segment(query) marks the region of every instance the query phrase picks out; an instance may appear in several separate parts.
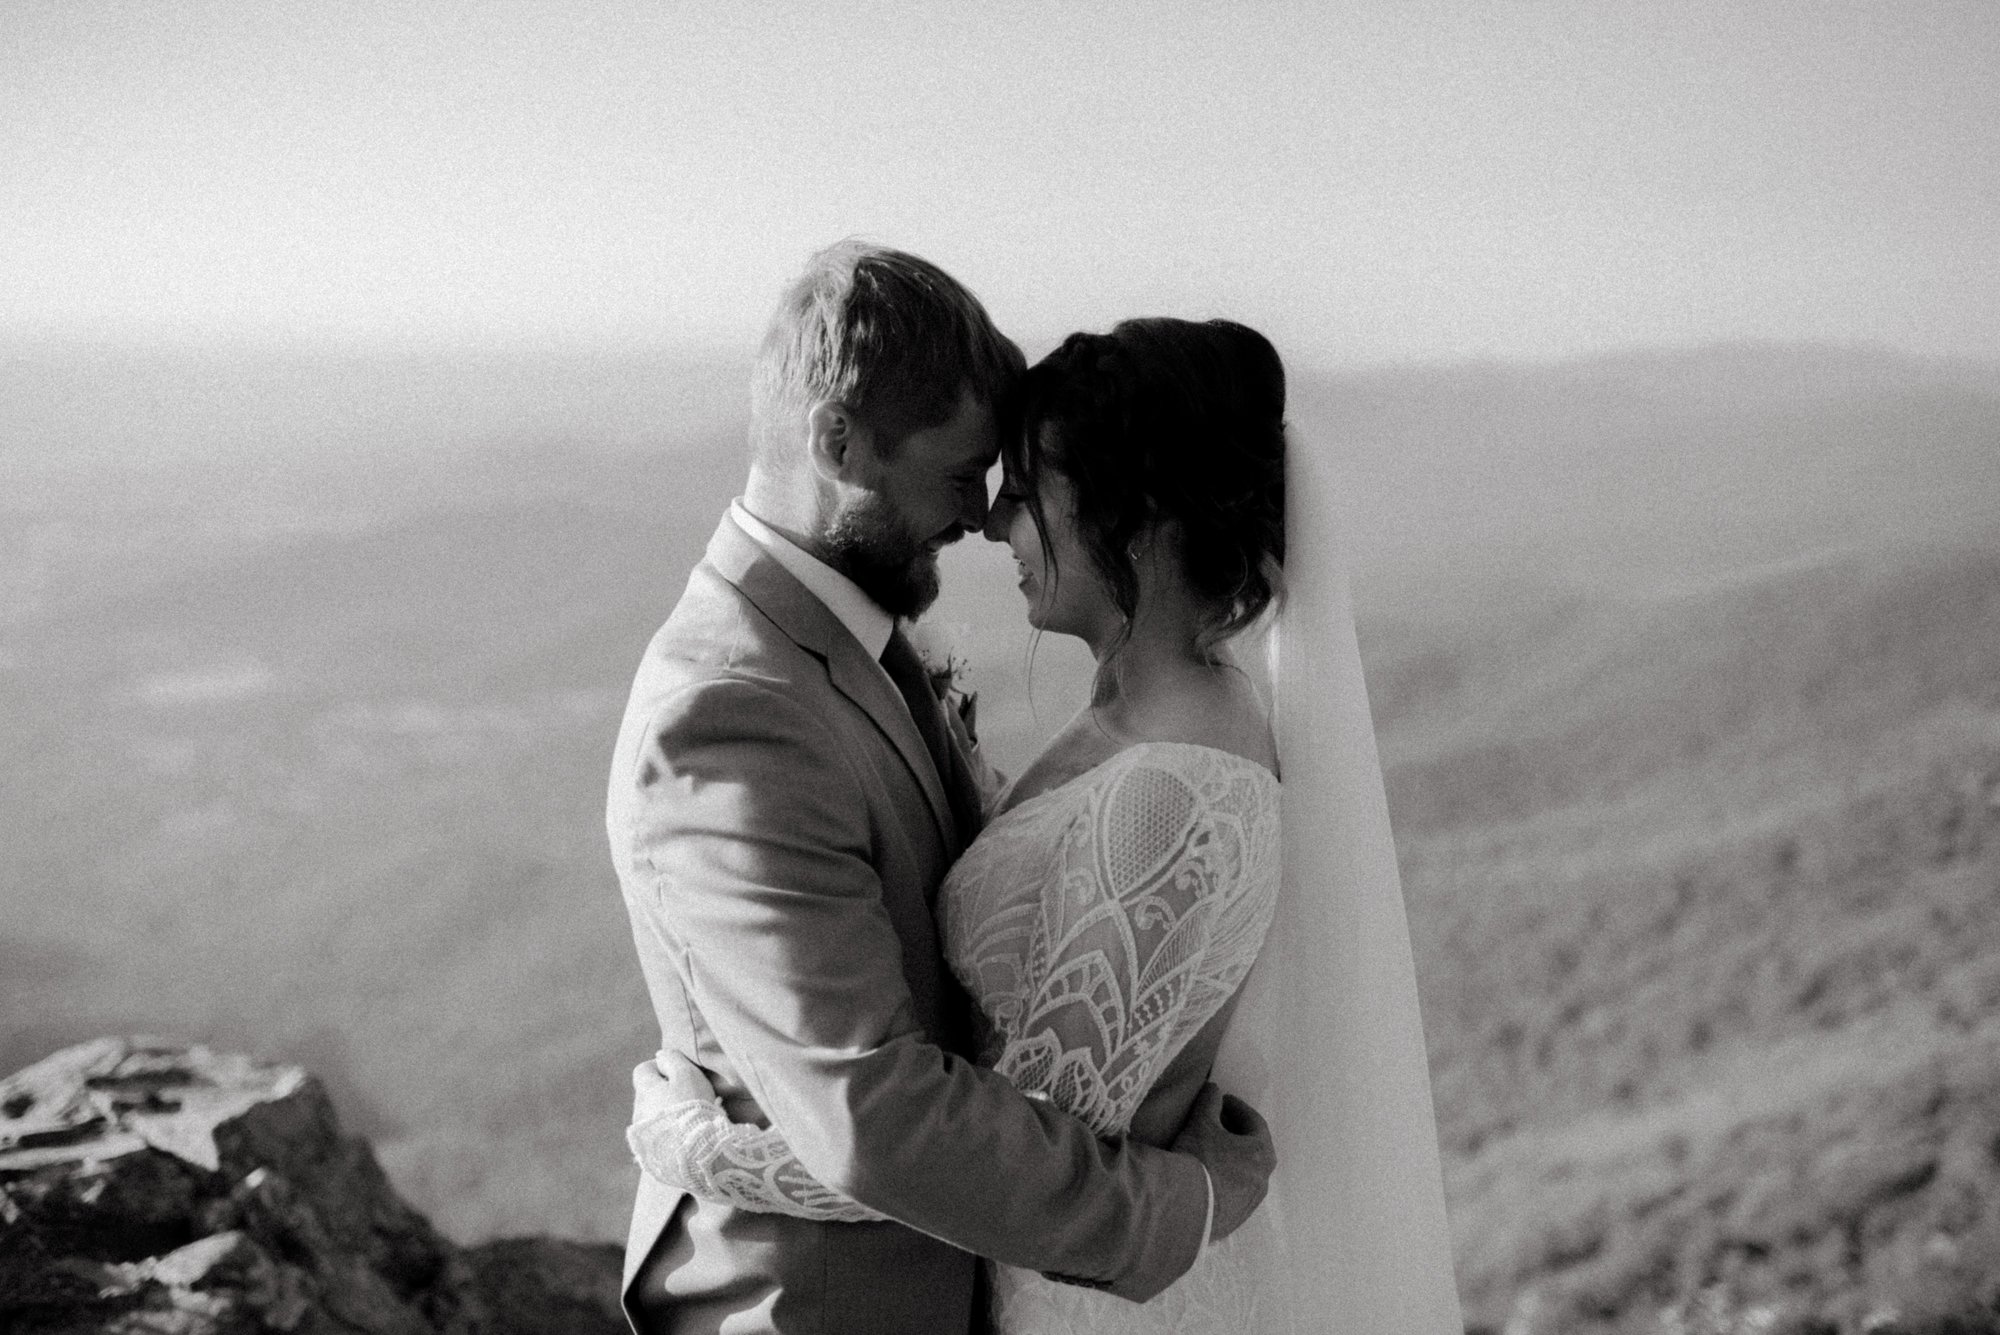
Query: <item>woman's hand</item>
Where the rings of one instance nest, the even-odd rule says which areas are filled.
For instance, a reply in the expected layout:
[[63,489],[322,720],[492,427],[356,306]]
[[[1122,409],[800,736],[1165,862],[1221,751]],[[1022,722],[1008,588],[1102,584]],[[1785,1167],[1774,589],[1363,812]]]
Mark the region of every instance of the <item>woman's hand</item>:
[[692,1101],[715,1102],[717,1097],[712,1084],[700,1068],[679,1052],[663,1049],[652,1059],[635,1066],[633,1073],[634,1103],[632,1123],[638,1125],[678,1104]]

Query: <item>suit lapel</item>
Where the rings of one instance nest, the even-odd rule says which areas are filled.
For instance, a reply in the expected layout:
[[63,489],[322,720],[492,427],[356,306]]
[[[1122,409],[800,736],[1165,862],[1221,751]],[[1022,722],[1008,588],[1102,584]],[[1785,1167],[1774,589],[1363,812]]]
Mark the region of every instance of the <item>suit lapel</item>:
[[886,737],[920,785],[933,818],[948,847],[959,847],[950,802],[941,777],[906,705],[884,672],[833,613],[725,514],[707,549],[706,561],[798,645],[823,660],[833,686],[863,711]]

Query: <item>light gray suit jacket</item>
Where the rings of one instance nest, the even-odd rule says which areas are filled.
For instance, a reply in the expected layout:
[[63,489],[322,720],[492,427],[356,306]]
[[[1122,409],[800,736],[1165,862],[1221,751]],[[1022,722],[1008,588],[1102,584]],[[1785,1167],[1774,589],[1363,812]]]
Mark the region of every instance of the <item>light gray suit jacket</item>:
[[946,1335],[972,1326],[977,1254],[1067,1276],[1139,1300],[1184,1274],[1200,1250],[1208,1186],[1197,1161],[1134,1143],[1102,1144],[1085,1127],[968,1060],[968,1004],[942,960],[931,909],[938,882],[974,832],[955,830],[948,796],[905,705],[883,672],[826,606],[725,516],[675,610],[651,643],[636,676],[611,768],[607,820],[613,856],[664,1043],[706,1069],[733,1118],[777,1125],[815,1177],[902,1223],[823,1223],[714,1206],[642,1177],[626,1252],[626,1308],[640,1331],[713,1331],[733,1313],[732,1331]]

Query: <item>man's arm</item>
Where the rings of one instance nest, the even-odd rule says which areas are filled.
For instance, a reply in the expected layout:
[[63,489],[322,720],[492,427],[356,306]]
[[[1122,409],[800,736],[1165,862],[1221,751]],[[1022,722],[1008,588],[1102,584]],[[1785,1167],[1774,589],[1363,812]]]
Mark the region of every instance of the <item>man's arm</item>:
[[761,682],[723,678],[683,688],[658,706],[633,768],[627,859],[645,907],[680,951],[678,962],[695,1004],[751,1092],[812,1175],[845,1196],[969,1251],[1014,1264],[1078,1276],[1132,1299],[1149,1298],[1185,1271],[1199,1251],[1208,1187],[1197,1160],[1132,1143],[1102,1144],[1079,1121],[1020,1096],[1005,1078],[946,1053],[923,1038],[902,972],[900,948],[870,855],[868,818],[846,757],[825,725],[800,704]]

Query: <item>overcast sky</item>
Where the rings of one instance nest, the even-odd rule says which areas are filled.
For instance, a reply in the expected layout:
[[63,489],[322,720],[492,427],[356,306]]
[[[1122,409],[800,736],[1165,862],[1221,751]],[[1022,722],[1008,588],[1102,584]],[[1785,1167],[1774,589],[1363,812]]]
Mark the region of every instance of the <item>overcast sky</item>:
[[1633,344],[1752,337],[1866,340],[1917,351],[2000,353],[2000,3],[1878,3],[1417,3],[1038,5],[706,4],[0,0],[0,332],[376,340],[666,339],[748,343],[782,285],[814,246],[857,231],[931,256],[972,284],[1007,328],[1032,338],[1140,313],[1229,314],[1261,325],[1290,353],[1331,364],[1473,356],[1544,357]]

